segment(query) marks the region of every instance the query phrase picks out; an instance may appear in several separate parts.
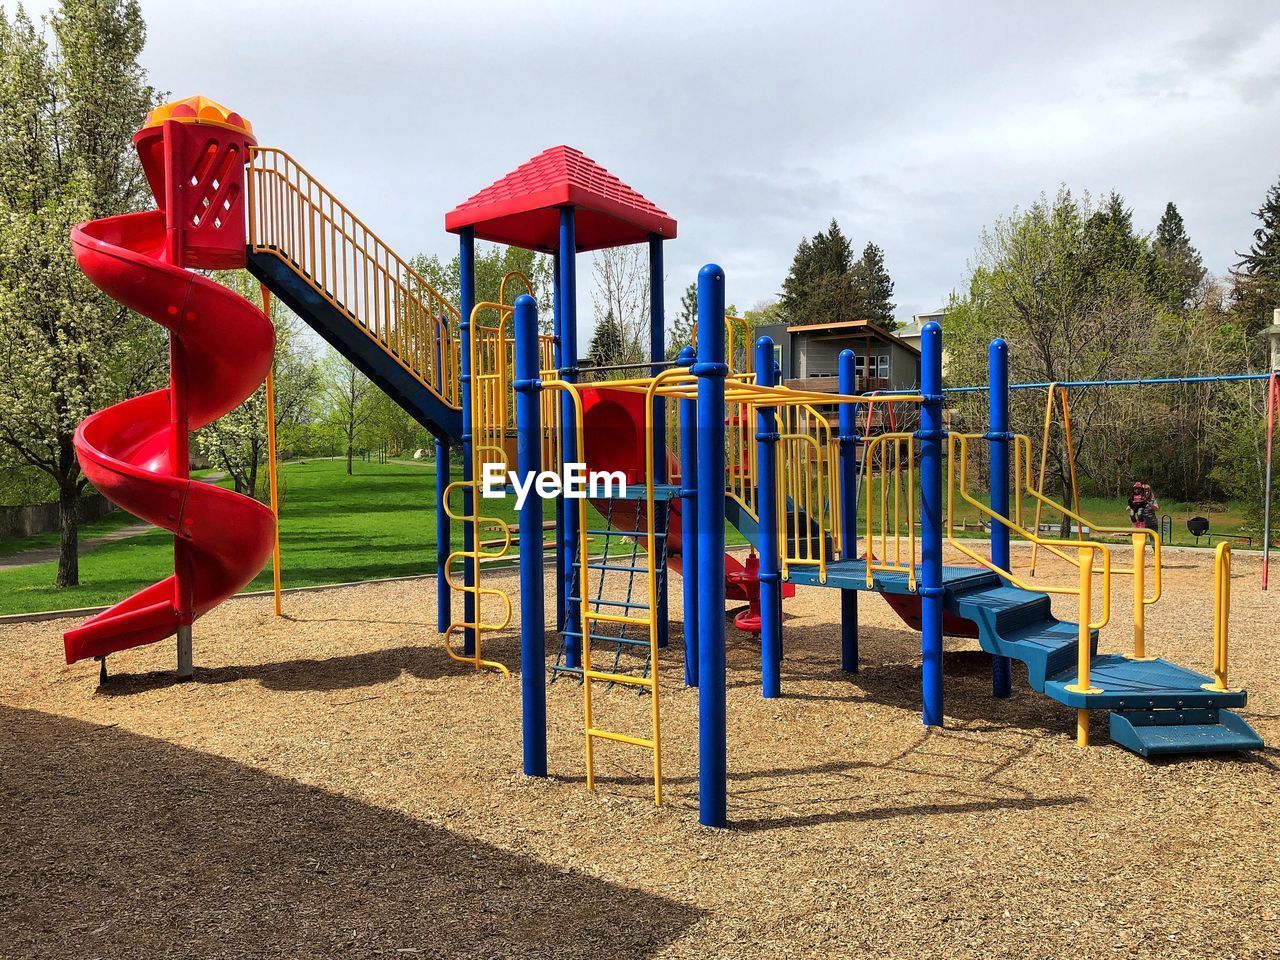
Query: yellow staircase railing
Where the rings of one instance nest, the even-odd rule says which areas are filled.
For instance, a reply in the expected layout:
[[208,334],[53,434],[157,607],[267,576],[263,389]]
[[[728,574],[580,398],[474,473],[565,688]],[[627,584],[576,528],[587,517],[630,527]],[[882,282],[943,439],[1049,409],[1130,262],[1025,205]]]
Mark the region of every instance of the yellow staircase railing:
[[253,252],[273,255],[285,263],[318,294],[347,318],[434,396],[449,407],[460,409],[459,353],[455,333],[459,325],[459,312],[425,279],[287,153],[274,147],[251,147],[249,153],[247,190],[249,247]]
[[875,435],[864,446],[860,489],[865,504],[866,582],[869,589],[873,587],[876,572],[907,573],[909,588],[914,592],[917,584],[919,540],[916,534],[916,440],[913,433],[896,432]]

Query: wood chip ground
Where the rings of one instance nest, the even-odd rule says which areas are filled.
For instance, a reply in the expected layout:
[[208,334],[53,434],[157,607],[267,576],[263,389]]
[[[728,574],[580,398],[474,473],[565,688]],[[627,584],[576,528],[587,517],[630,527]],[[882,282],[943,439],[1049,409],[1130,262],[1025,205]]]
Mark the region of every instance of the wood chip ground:
[[[661,696],[667,804],[653,807],[645,751],[608,743],[599,748],[599,789],[585,791],[580,687],[563,680],[549,688],[550,780],[520,777],[520,682],[450,662],[436,632],[435,581],[424,580],[287,596],[285,618],[273,618],[270,598],[231,601],[196,624],[196,681],[173,683],[171,643],[112,656],[110,684],[98,689],[96,663],[63,664],[60,621],[0,627],[0,957],[774,957],[1259,958],[1280,956],[1280,751],[1149,763],[1108,743],[1104,714],[1093,722],[1094,749],[1075,749],[1072,713],[1028,689],[1018,666],[1013,700],[991,699],[989,659],[971,641],[947,640],[946,729],[926,731],[919,722],[919,635],[903,626],[878,597],[862,595],[862,673],[839,672],[838,593],[805,587],[787,604],[783,700],[760,699],[757,642],[729,630],[729,832],[697,827],[697,692],[682,687],[679,581],[672,596],[673,638],[662,660]],[[1258,590],[1259,559],[1236,554],[1231,678],[1251,691],[1244,714],[1269,743],[1280,744],[1280,582],[1269,596]],[[1208,670],[1211,610],[1208,554],[1169,550],[1162,601],[1149,612],[1150,651]],[[644,734],[646,701],[616,688],[597,697],[602,723]],[[1128,650],[1130,596],[1118,588],[1103,650]],[[518,665],[518,617],[484,651],[514,668]],[[1056,599],[1058,615],[1075,620],[1070,598]]]

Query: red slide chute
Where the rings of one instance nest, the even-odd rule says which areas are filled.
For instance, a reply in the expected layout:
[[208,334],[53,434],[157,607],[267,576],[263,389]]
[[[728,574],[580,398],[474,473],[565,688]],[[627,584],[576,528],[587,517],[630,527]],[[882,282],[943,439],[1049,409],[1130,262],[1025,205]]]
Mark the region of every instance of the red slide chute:
[[273,358],[274,329],[262,311],[225,287],[185,269],[242,267],[245,260],[244,164],[246,147],[253,142],[245,121],[201,97],[160,107],[134,139],[160,209],[88,222],[75,228],[71,239],[78,264],[94,284],[112,298],[165,327],[171,335],[171,381],[168,387],[127,400],[89,416],[79,427],[73,439],[83,471],[96,488],[124,510],[175,534],[175,572],[64,634],[67,663],[165,639],[241,589],[261,571],[272,551],[275,519],[269,508],[248,497],[188,477],[188,433],[222,417],[250,396],[264,380]]

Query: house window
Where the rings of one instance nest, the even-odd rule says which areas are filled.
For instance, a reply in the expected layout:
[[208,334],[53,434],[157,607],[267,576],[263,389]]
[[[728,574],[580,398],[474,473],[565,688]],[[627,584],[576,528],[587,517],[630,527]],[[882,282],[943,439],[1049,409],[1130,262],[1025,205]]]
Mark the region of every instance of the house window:
[[889,377],[889,356],[886,354],[876,357],[878,369],[878,378],[886,381]]
[[858,353],[855,358],[855,369],[857,382],[860,384],[864,382],[866,377],[866,370],[867,356]]
[[781,342],[773,345],[773,352],[774,362],[777,368],[781,372],[780,375],[784,380],[786,376],[786,372],[783,368],[783,347]]

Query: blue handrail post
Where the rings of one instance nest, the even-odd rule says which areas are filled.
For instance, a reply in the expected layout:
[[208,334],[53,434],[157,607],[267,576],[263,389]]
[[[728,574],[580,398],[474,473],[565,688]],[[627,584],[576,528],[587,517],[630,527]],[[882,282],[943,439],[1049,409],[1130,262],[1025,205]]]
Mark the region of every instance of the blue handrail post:
[[[461,400],[463,479],[463,516],[473,516],[475,508],[475,492],[471,485],[474,479],[471,414],[473,400],[472,391],[472,362],[470,337],[471,315],[475,305],[475,241],[473,228],[467,227],[460,230],[459,277],[460,322],[459,337]],[[464,594],[464,623],[477,624],[478,609],[476,593],[468,589]],[[475,551],[477,533],[475,523],[463,522],[464,551]],[[464,560],[464,586],[474,587],[477,581],[478,565],[474,559]],[[470,657],[475,653],[475,627],[465,627],[462,653]]]
[[[531,491],[519,511],[519,561],[521,624],[521,676],[523,751],[523,769],[527,776],[545,777],[547,773],[547,736],[546,713],[543,538],[542,500]],[[515,362],[513,388],[515,393],[518,443],[517,469],[524,483],[531,485],[541,469],[541,388],[539,364],[537,309],[534,299],[526,294],[518,297],[514,304]]]
[[[990,509],[1000,517],[1010,518],[1010,445],[1013,437],[1010,431],[1008,348],[1004,339],[996,338],[989,346],[989,429],[987,434],[991,470],[990,493]],[[1010,530],[994,519],[991,525],[991,561],[999,570],[1010,571]],[[1011,697],[1011,661],[1008,657],[992,656],[992,689],[994,697],[1005,698]]]
[[[649,240],[650,302],[650,360],[655,364],[665,360],[665,334],[663,240],[661,236],[652,233]],[[653,475],[655,483],[665,484],[668,480],[666,434],[666,399],[658,395],[654,398],[653,421],[655,431]],[[657,564],[655,560],[657,610],[655,611],[658,647],[667,647],[669,636],[668,574],[665,564]],[[668,530],[667,516],[671,506],[667,501],[655,502],[655,527],[660,531]],[[650,375],[656,375],[658,368],[650,367]]]
[[[857,433],[857,408],[850,403],[841,403],[839,411],[839,432],[842,560],[857,560],[857,455],[860,439]],[[858,592],[854,590],[841,590],[841,666],[843,671],[853,673],[858,672]],[[850,348],[840,352],[838,363],[839,391],[844,396],[854,395],[856,388],[856,356]]]
[[[577,305],[576,300],[576,228],[575,209],[571,206],[560,207],[559,254],[559,290],[561,297],[560,322],[560,376],[567,382],[576,382],[578,357],[576,346]],[[562,564],[560,574],[567,584],[571,583],[580,533],[577,510],[566,508],[563,512],[563,523],[558,532]],[[566,393],[561,396],[561,449],[564,463],[574,463],[578,459],[575,409],[571,397]],[[581,668],[581,638],[566,635],[564,639],[565,666],[572,669]],[[570,591],[565,604],[565,625],[579,621],[579,602]],[[586,578],[584,569],[579,578],[579,598]]]
[[[762,695],[767,699],[781,696],[782,627],[781,582],[778,535],[777,446],[779,440],[776,412],[773,407],[760,406],[757,412],[757,495],[759,526],[759,578],[761,623],[761,673]],[[774,345],[771,337],[763,336],[757,340],[755,365],[758,386],[776,387],[777,373],[774,362]]]
[[[697,503],[696,497],[697,463],[697,402],[693,399],[681,399],[677,401],[680,430],[681,499],[681,561],[683,584],[683,624],[685,667],[685,685],[698,687],[698,622]],[[692,346],[684,346],[676,360],[679,366],[691,368],[696,360]]]
[[724,557],[725,537],[725,325],[725,274],[719,266],[709,263],[700,270],[698,280],[698,337],[697,360],[691,371],[697,376],[697,485],[699,697],[699,822],[707,827],[727,826],[727,744]]
[[451,545],[450,520],[444,508],[447,488],[450,481],[450,453],[447,440],[435,437],[436,468],[436,549],[438,629],[441,634],[447,631],[452,618],[452,597],[447,578],[447,563]]
[[[565,627],[567,583],[563,572],[567,569],[564,553],[564,543],[560,533],[564,528],[565,500],[561,496],[555,499],[555,568],[559,574],[555,577],[555,621],[557,632]],[[553,365],[558,370],[563,366],[561,344],[563,302],[560,269],[561,258],[558,249],[553,254],[552,280],[553,298]],[[561,469],[562,465],[558,463],[549,465],[553,469]]]
[[942,462],[943,456],[942,329],[936,321],[930,321],[922,328],[921,427],[917,435],[920,441],[921,491],[921,574],[919,590],[921,601],[923,723],[928,726],[942,726],[944,714],[943,663],[943,609],[944,597],[942,551],[942,501],[943,497]]

